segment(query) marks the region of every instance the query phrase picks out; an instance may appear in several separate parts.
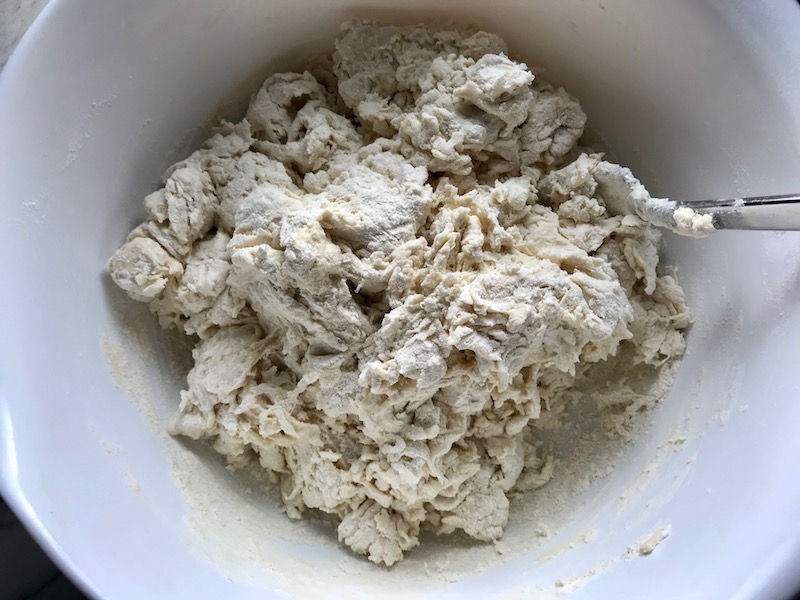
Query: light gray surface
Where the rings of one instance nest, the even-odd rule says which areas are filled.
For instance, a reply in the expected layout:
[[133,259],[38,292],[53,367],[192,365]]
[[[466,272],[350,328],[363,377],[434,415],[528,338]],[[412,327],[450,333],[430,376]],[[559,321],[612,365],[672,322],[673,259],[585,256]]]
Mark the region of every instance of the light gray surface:
[[16,46],[19,40],[45,6],[49,0],[0,0],[0,66],[4,65]]

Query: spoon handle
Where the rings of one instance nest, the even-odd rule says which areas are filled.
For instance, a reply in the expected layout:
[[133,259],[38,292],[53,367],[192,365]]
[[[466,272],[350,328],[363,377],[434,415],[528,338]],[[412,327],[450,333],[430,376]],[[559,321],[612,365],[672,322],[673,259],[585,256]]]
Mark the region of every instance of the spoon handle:
[[689,207],[698,213],[712,215],[716,229],[763,230],[800,230],[800,195],[796,194],[785,195],[767,196],[698,201],[690,201],[678,202],[679,206]]

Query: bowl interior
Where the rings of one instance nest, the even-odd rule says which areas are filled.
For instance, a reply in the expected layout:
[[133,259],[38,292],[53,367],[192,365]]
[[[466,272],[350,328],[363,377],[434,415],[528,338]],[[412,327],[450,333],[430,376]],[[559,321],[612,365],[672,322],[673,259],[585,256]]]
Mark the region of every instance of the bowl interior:
[[[242,0],[108,2],[54,1],[30,31],[0,77],[0,183],[6,220],[0,304],[0,484],[9,501],[64,568],[98,596],[124,598],[193,596],[198,598],[283,596],[450,597],[571,593],[589,598],[652,586],[660,597],[748,597],[763,593],[789,594],[800,578],[800,481],[795,472],[800,449],[797,359],[800,325],[800,233],[723,232],[702,241],[665,236],[664,261],[677,265],[695,318],[686,355],[670,395],[653,411],[651,432],[627,449],[610,475],[578,489],[547,488],[520,503],[502,543],[498,547],[431,539],[393,570],[378,569],[342,551],[324,521],[288,522],[273,496],[261,493],[243,476],[229,473],[207,449],[165,435],[164,424],[174,410],[187,368],[188,346],[180,337],[160,330],[146,309],[128,300],[104,275],[104,262],[143,216],[142,197],[157,187],[162,170],[191,151],[220,117],[240,117],[252,92],[271,71],[301,68],[309,56],[329,50],[341,21],[358,16],[401,22],[462,20],[505,35],[514,54],[580,99],[594,134],[657,195],[691,199],[792,192],[800,188],[800,49],[795,42],[800,10],[793,2],[760,9],[744,1],[692,3],[500,0],[491,4],[466,0],[454,14],[450,3],[412,0],[401,8],[386,2],[309,1],[260,3]],[[590,449],[576,442],[563,468],[602,470],[619,449],[612,444]],[[626,548],[662,527],[671,534],[652,556],[624,560]]]

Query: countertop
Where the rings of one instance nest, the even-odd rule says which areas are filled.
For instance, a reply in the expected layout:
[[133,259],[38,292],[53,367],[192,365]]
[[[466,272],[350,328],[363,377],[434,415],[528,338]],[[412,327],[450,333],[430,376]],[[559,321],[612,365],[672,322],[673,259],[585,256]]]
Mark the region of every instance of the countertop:
[[4,65],[19,40],[45,6],[49,0],[0,0],[0,68]]

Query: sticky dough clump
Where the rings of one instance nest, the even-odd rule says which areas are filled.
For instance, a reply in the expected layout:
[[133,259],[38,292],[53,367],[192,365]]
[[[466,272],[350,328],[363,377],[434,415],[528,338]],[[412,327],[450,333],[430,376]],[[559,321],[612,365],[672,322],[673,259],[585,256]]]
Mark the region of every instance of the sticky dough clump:
[[[544,485],[553,474],[553,462],[537,441],[538,428],[563,426],[563,406],[591,390],[617,429],[644,404],[631,382],[657,376],[682,355],[689,318],[674,272],[657,270],[659,233],[636,215],[613,214],[608,207],[622,195],[647,193],[630,174],[578,145],[586,119],[576,99],[535,77],[525,64],[509,59],[503,40],[486,32],[352,22],[343,27],[332,56],[307,72],[271,75],[253,98],[244,121],[223,124],[201,148],[166,172],[163,187],[145,198],[147,217],[107,263],[114,281],[134,299],[147,303],[162,323],[197,336],[193,366],[171,429],[173,433],[210,441],[233,468],[258,467],[279,485],[289,516],[298,518],[309,508],[336,515],[340,541],[379,564],[392,565],[417,544],[421,528],[442,534],[460,530],[479,540],[498,540],[509,517],[509,495]],[[597,371],[611,372],[598,384]],[[609,173],[623,173],[609,185]]]

